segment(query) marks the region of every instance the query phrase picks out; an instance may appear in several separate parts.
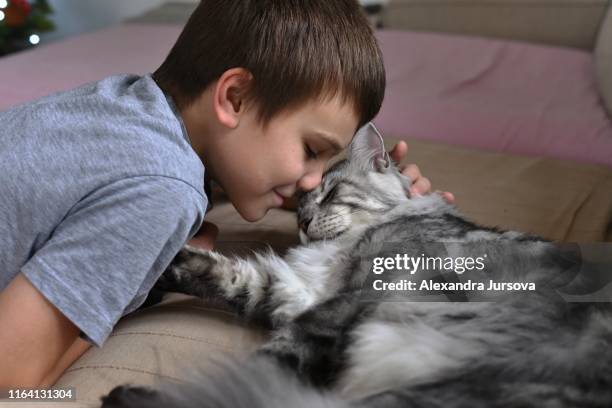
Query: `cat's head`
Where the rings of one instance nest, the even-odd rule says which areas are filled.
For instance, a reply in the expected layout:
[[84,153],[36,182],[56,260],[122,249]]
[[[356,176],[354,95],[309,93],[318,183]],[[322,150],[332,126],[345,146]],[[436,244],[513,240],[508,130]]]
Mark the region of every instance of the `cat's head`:
[[297,214],[302,242],[326,239],[333,239],[341,235],[349,233],[371,223],[393,209],[399,204],[408,200],[407,191],[411,184],[409,179],[401,174],[386,152],[382,138],[372,123],[368,123],[357,132],[348,148],[347,158],[334,164],[323,176],[322,183],[314,190],[301,194]]

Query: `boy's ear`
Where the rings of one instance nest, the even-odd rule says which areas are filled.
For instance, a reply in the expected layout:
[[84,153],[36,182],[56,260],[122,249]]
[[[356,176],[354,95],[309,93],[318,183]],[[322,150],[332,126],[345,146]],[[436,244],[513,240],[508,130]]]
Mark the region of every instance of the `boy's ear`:
[[215,83],[213,91],[213,109],[219,122],[232,129],[237,127],[240,121],[240,117],[245,110],[246,104],[246,97],[253,78],[252,74],[247,70],[243,68],[233,68],[224,72]]
[[369,122],[359,129],[355,135],[350,145],[348,155],[349,161],[358,165],[376,169],[378,171],[383,171],[389,168],[391,163],[388,154],[385,149],[384,142],[382,137],[372,122]]

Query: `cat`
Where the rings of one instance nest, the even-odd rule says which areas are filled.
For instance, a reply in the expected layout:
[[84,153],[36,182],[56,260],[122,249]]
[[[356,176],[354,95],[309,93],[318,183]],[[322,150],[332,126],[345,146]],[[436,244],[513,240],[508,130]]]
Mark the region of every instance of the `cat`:
[[[533,235],[478,226],[466,219],[438,194],[411,198],[406,192],[411,183],[388,157],[379,133],[369,124],[359,130],[349,148],[348,157],[327,170],[320,186],[300,196],[297,217],[303,244],[291,249],[282,257],[271,251],[240,259],[185,246],[158,282],[158,287],[210,299],[222,299],[245,318],[271,328],[271,338],[249,361],[227,363],[220,375],[200,374],[187,384],[166,386],[156,390],[142,387],[120,386],[103,399],[103,407],[587,407],[612,406],[612,327],[610,303],[566,302],[562,293],[583,293],[593,282],[576,268],[575,253]],[[505,290],[487,290],[484,283],[507,285]],[[406,291],[410,281],[418,288]],[[409,254],[412,263],[403,262]]]

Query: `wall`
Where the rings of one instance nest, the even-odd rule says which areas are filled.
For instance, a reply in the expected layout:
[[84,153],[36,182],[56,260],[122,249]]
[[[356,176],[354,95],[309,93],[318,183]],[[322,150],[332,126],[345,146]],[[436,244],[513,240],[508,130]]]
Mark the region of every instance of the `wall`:
[[[55,11],[52,18],[56,24],[56,31],[42,35],[42,42],[48,42],[58,40],[69,36],[99,29],[116,24],[127,18],[136,16],[167,2],[194,3],[200,0],[48,0]],[[374,3],[385,3],[389,0],[360,0],[361,4],[368,5]]]
[[[164,2],[164,0],[48,0],[54,10],[53,19],[56,24],[56,31],[42,35],[43,42],[51,41],[63,38],[68,36],[98,29],[118,23],[124,19],[138,15],[158,6]],[[185,1],[196,1],[194,0],[182,0]]]

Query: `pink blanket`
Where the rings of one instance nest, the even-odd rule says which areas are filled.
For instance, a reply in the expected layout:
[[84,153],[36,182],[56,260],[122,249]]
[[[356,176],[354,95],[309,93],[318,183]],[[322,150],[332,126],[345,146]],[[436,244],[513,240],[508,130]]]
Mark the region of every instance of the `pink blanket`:
[[158,67],[180,33],[181,27],[166,25],[145,25],[127,24],[75,37],[0,59],[0,79],[2,83],[2,90],[0,94],[0,111],[10,106],[35,99],[53,92],[64,90],[114,74],[123,73],[150,73]]
[[[509,153],[547,156],[612,166],[612,125],[598,98],[594,78],[591,54],[576,50],[523,44],[513,42],[425,33],[382,31],[379,35],[388,74],[387,94],[381,112],[375,121],[383,132],[414,138],[432,140]],[[180,27],[173,25],[126,24],[44,46],[0,60],[0,110],[58,91],[66,89],[116,73],[144,73],[153,71],[161,62],[180,32]]]
[[574,49],[533,45],[515,42],[427,33],[385,31],[378,33],[385,60],[388,84],[386,96],[382,110],[375,121],[382,131],[411,138],[433,140],[501,152],[529,155],[547,156],[612,166],[612,120],[607,115],[596,90],[592,54]]

